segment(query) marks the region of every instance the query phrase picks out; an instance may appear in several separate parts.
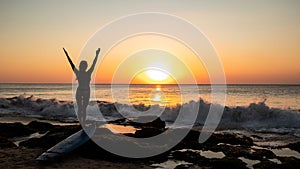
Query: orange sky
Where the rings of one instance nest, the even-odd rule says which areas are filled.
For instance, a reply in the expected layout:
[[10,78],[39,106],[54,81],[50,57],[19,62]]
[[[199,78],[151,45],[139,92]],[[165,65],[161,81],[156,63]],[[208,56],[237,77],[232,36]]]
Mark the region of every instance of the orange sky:
[[[77,1],[72,1],[72,5],[66,1],[62,2],[57,0],[42,2],[30,0],[27,1],[12,1],[0,2],[0,19],[1,23],[0,40],[0,83],[71,83],[73,74],[62,50],[64,46],[75,62],[87,40],[101,27],[107,23],[122,16],[139,12],[160,12],[169,13],[184,18],[200,29],[209,39],[217,51],[222,62],[228,83],[239,84],[277,83],[282,84],[300,84],[300,45],[300,1],[287,0],[245,1],[232,0],[224,2],[188,1],[189,2],[175,1],[132,1],[128,2],[122,1],[91,1],[87,2]],[[173,39],[153,36],[144,36],[129,39],[119,44],[109,52],[102,64],[101,69],[97,70],[96,83],[109,83],[116,66],[126,57],[140,58],[145,68],[165,65],[170,73],[183,83],[190,83],[191,77],[195,77],[198,83],[209,83],[208,75],[202,63],[183,45]],[[146,80],[141,77],[148,78],[142,73],[134,77],[129,76],[138,69],[139,62],[130,70],[128,65],[124,67],[129,72],[123,70],[120,76],[127,80],[132,80],[137,83],[145,81],[150,84],[150,79]],[[179,60],[183,60],[188,66],[188,70],[180,64]],[[149,55],[153,55],[154,60],[141,59]],[[113,57],[116,62],[110,62]],[[190,69],[193,75],[189,74]]]
[[[188,48],[183,44],[176,40],[165,36],[150,34],[142,35],[131,37],[119,43],[106,54],[99,66],[100,68],[96,75],[96,82],[101,83],[111,82],[115,78],[115,83],[187,83],[191,83],[195,82],[194,79],[196,79],[198,83],[209,83],[209,77],[200,59]],[[146,76],[145,71],[150,68],[157,68],[164,71],[171,76],[163,82],[156,81]]]

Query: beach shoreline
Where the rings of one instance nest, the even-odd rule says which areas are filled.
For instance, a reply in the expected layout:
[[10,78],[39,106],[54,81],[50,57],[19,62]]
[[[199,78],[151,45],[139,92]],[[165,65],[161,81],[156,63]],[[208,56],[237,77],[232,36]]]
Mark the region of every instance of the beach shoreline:
[[[268,149],[257,145],[253,142],[253,138],[237,133],[214,133],[209,140],[202,144],[198,144],[198,137],[200,132],[193,130],[177,145],[170,150],[158,156],[148,158],[136,159],[125,158],[110,153],[96,145],[90,141],[71,153],[65,155],[61,158],[47,163],[42,163],[35,160],[39,155],[60,141],[81,129],[79,124],[58,125],[58,123],[50,123],[43,121],[37,121],[37,119],[33,119],[28,123],[23,124],[18,122],[10,123],[0,123],[1,137],[0,168],[81,168],[118,168],[122,169],[131,168],[197,168],[250,168],[259,168],[263,166],[285,168],[300,166],[300,156],[297,158],[292,156],[279,156]],[[151,130],[147,128],[144,133],[142,126],[138,136],[137,134],[127,134],[127,136],[136,137],[147,137],[161,129],[154,126]],[[275,149],[287,149],[300,154],[300,141],[280,147],[272,147]],[[131,124],[127,124],[123,121],[115,121],[110,124],[125,126],[132,125],[132,127],[138,127]],[[102,127],[97,129],[103,135],[111,130]],[[16,146],[13,141],[21,137],[26,138]],[[41,133],[38,137],[28,138],[32,133]]]
[[64,160],[59,160],[46,163],[42,163],[35,160],[36,157],[45,151],[44,149],[36,148],[0,148],[0,167],[3,168],[33,168],[31,169],[40,168],[50,169],[53,168],[64,168],[68,169],[75,168],[94,168],[113,169],[117,168],[124,169],[137,168],[154,169],[151,167],[146,165],[129,162],[114,162],[105,160],[97,159],[90,159],[81,157],[76,154],[70,154],[63,159]]

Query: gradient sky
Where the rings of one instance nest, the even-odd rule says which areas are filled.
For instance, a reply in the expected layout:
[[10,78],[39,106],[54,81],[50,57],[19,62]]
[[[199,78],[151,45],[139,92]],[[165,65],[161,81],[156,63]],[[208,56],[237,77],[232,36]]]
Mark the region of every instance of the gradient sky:
[[[49,83],[72,83],[72,72],[62,51],[62,47],[66,48],[75,62],[87,40],[101,27],[107,23],[122,16],[142,12],[162,12],[172,14],[186,19],[199,28],[209,39],[217,51],[223,64],[228,83],[268,83],[285,83],[300,84],[300,6],[300,0],[229,0],[225,1],[219,0],[203,1],[199,0],[189,1],[178,1],[142,0],[130,1],[122,0],[116,1],[112,0],[108,1],[94,0],[85,1],[73,0],[51,0],[47,1],[33,0],[0,0],[0,7],[0,83],[20,82]],[[110,75],[104,71],[99,71],[102,76],[96,79],[96,83],[109,83]],[[208,83],[207,76],[200,72],[195,72],[198,82]],[[189,56],[182,55],[182,60]]]

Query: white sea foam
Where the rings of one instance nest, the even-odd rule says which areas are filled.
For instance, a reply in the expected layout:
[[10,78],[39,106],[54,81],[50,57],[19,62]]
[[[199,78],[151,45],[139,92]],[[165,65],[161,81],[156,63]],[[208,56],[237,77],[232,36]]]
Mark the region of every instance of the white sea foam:
[[[277,108],[270,108],[263,102],[258,103],[252,103],[248,106],[244,107],[225,107],[223,115],[218,128],[227,129],[251,129],[256,130],[259,132],[265,132],[263,130],[270,132],[283,132],[291,130],[296,131],[294,134],[299,136],[300,122],[300,112],[296,111],[279,109]],[[204,125],[211,104],[207,103],[200,99],[196,102],[192,101],[186,104],[163,108],[159,106],[152,106],[138,105],[132,106],[124,104],[118,103],[97,102],[95,101],[91,102],[88,108],[88,119],[101,121],[106,119],[113,120],[123,118],[135,118],[139,116],[147,116],[152,115],[160,116],[162,120],[171,123],[177,119],[179,115],[179,111],[181,110],[182,126],[189,124],[195,120],[191,114],[195,112],[198,107],[195,107],[195,105],[199,106],[198,115],[195,124],[199,126]],[[33,115],[38,115],[46,118],[69,119],[76,119],[76,115],[73,102],[60,101],[56,99],[43,99],[32,96],[29,97],[21,94],[20,96],[11,98],[0,98],[0,106],[1,110],[0,113],[9,113],[13,112],[22,116]],[[102,113],[100,115],[98,110]]]
[[46,117],[59,118],[74,118],[76,117],[73,104],[72,102],[68,102],[60,101],[56,99],[44,99],[33,97],[35,96],[26,97],[26,95],[19,95],[21,96],[6,99],[2,98],[0,100],[0,108],[5,109],[11,110],[11,112],[26,116],[27,115],[38,115]]

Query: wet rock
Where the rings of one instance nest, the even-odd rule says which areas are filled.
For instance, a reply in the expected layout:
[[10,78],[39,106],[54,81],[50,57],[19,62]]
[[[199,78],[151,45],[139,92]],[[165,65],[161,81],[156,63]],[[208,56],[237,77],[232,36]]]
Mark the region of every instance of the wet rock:
[[179,160],[185,161],[201,167],[206,167],[220,169],[242,169],[246,168],[246,164],[240,160],[236,158],[230,157],[226,157],[219,159],[214,158],[210,159],[204,157],[199,154],[199,153],[188,150],[183,152],[181,151],[176,151],[172,153],[174,159]]
[[155,136],[160,134],[164,132],[164,130],[163,129],[149,128],[142,128],[141,130],[137,130],[135,133],[134,135],[133,133],[133,137],[140,138],[146,138]]
[[261,162],[254,165],[253,166],[254,169],[275,169],[282,168],[280,167],[275,163],[268,160],[265,160],[261,161]]
[[135,134],[130,134],[132,133],[124,134],[131,137],[142,138],[146,138],[155,136],[160,134],[166,130],[165,126],[166,126],[165,122],[163,121],[159,118],[152,116],[144,116],[142,117],[138,117],[137,119],[131,120],[125,118],[116,120],[115,121],[111,121],[108,123],[119,125],[128,126],[132,126],[136,128],[138,128],[140,129],[136,131]]
[[146,116],[142,116],[144,117],[139,117],[133,121],[129,120],[127,122],[128,125],[134,126],[140,128],[153,128],[164,129],[166,125],[165,122],[160,119],[160,117]]
[[184,161],[195,164],[197,163],[198,164],[208,163],[206,162],[210,161],[206,158],[200,155],[199,153],[188,150],[184,151],[185,152],[181,151],[178,151],[172,152],[172,155],[174,159]]
[[0,136],[8,138],[18,137],[27,136],[35,132],[31,129],[21,123],[17,122],[18,123],[0,123]]
[[251,154],[250,154],[247,156],[246,157],[253,160],[258,160],[271,159],[276,157],[276,156],[272,151],[264,149],[252,149],[256,152],[254,152]]
[[[185,149],[206,150],[211,150],[217,152],[217,151],[221,151],[228,155],[232,157],[247,156],[250,152],[250,148],[253,144],[253,142],[251,138],[244,136],[237,135],[233,134],[212,134],[210,138],[205,142],[203,143],[199,143],[199,138],[200,132],[195,130],[190,130],[184,139],[177,145],[172,149],[175,150]],[[220,146],[219,143],[224,143]],[[183,130],[181,129],[177,129],[177,131],[179,130]]]
[[36,121],[34,121],[30,122],[27,126],[31,129],[37,131],[41,133],[45,133],[47,131],[51,130],[53,127],[53,125],[49,123]]
[[221,159],[211,159],[209,163],[212,168],[217,169],[249,169],[246,167],[246,163],[245,163],[239,159],[230,157],[225,157]]
[[263,139],[263,137],[256,135],[252,135],[250,136],[256,139]]
[[[191,130],[189,131],[188,132],[188,133],[181,142],[174,147],[173,150],[188,149],[200,149],[204,146],[198,142],[199,138],[200,132],[195,130]],[[178,131],[180,133],[181,131],[179,130],[185,130],[183,129],[176,129],[178,130],[174,131],[174,135],[177,135]],[[183,131],[181,132],[185,132],[187,131]]]
[[80,130],[82,128],[79,126],[76,125],[72,126],[55,126],[44,136],[40,138],[32,138],[26,141],[21,142],[19,145],[24,147],[33,148],[42,148],[46,149],[50,148],[56,144],[61,141]]
[[[192,165],[190,164],[181,164],[177,166],[173,169],[191,169]],[[198,168],[199,168],[201,167],[197,167],[197,169]],[[193,167],[196,168],[196,167],[196,166]]]
[[293,168],[297,169],[295,168],[300,168],[300,159],[293,157],[278,157],[278,159],[283,163],[279,165],[281,169],[282,168],[283,169]]
[[297,142],[295,143],[288,144],[287,146],[284,147],[291,148],[289,149],[294,150],[300,153],[300,142]]
[[[109,144],[111,146],[115,148],[125,150],[123,151],[128,151],[133,150],[132,148],[134,147],[138,149],[139,149],[138,144],[133,142],[130,138],[128,139],[124,138],[122,139],[119,135],[113,134],[110,130],[103,128],[99,128],[96,132],[93,138],[93,140],[90,140],[74,151],[74,153],[79,155],[82,157],[90,159],[98,159],[110,161],[115,162],[128,162],[139,163],[152,164],[153,162],[158,163],[160,163],[168,160],[168,158],[169,152],[160,154],[160,155],[152,157],[146,158],[128,158],[120,156],[119,156],[108,151],[96,144],[94,140],[99,140],[101,141],[100,145],[105,145]],[[146,151],[149,150],[145,147],[139,147]],[[98,144],[99,142],[96,141]]]
[[132,126],[138,128],[153,128],[164,129],[166,125],[165,122],[160,119],[160,117],[152,116],[141,116],[143,117],[139,117],[133,120],[128,119],[124,118],[118,119],[119,120],[109,121],[109,123],[114,124],[127,126]]
[[272,151],[264,149],[254,149],[253,148],[254,152],[251,152],[251,148],[250,148],[246,146],[237,146],[223,145],[219,145],[217,146],[215,145],[210,147],[206,147],[204,148],[213,151],[222,151],[225,155],[229,157],[233,157],[237,158],[240,157],[244,157],[253,160],[261,160],[275,158],[276,156]]
[[231,157],[237,157],[235,158],[242,157],[248,157],[250,154],[250,149],[246,147],[242,146],[234,146],[224,145],[221,145],[217,146],[212,146],[208,149],[214,151],[222,151],[226,156]]
[[225,143],[233,145],[243,145],[249,147],[253,145],[253,140],[250,138],[243,135],[232,134],[226,133],[222,133],[218,134],[212,134],[210,138],[204,143],[207,144],[213,144],[215,145],[219,143]]
[[14,143],[6,138],[2,137],[0,137],[0,148],[10,148],[17,147]]
[[115,124],[122,125],[126,125],[127,123],[126,124],[127,119],[125,118],[121,118],[113,121],[108,121],[109,124]]
[[115,155],[108,152],[96,144],[94,141],[90,140],[84,144],[80,147],[74,151],[74,153],[79,155],[85,158],[92,159],[115,159]]

